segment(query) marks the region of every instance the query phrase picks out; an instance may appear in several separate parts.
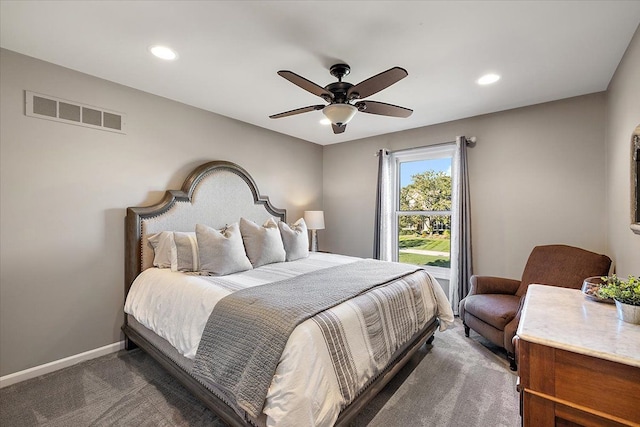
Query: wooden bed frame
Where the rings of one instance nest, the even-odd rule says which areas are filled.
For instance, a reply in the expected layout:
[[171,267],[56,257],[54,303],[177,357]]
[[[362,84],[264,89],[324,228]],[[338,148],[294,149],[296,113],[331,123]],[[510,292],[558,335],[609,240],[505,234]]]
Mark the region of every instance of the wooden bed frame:
[[[152,256],[145,235],[159,231],[193,231],[198,221],[214,227],[221,227],[228,223],[235,222],[242,216],[258,221],[270,216],[286,221],[286,211],[274,207],[266,196],[261,196],[253,179],[244,169],[234,163],[223,161],[212,161],[198,167],[188,176],[180,190],[168,190],[160,203],[146,207],[131,207],[127,209],[125,233],[125,299],[135,278],[145,269],[151,266]],[[231,426],[251,426],[227,405],[136,330],[129,326],[126,313],[122,329],[125,335],[125,348],[129,350],[138,346],[153,358],[222,420]],[[396,357],[384,371],[361,392],[355,400],[340,413],[335,425],[346,426],[385,386],[425,342],[430,343],[439,323],[437,319],[432,320],[396,353]],[[260,208],[251,214],[237,212],[236,200],[244,193],[250,193],[254,206]],[[212,205],[206,207],[213,212],[194,211],[192,219],[190,209],[199,202]],[[181,219],[171,223],[172,215]],[[204,214],[210,221],[202,221]]]

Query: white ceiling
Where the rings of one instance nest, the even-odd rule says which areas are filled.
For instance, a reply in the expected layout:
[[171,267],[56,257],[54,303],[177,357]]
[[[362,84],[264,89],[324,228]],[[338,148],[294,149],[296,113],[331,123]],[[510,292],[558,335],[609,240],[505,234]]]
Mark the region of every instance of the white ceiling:
[[[269,129],[323,145],[388,133],[533,104],[605,90],[640,21],[640,1],[318,1],[1,1],[0,6],[0,43],[1,47]],[[342,135],[334,135],[329,127],[318,124],[323,114],[319,111],[278,119],[267,118],[272,114],[324,102],[275,74],[278,70],[288,69],[322,86],[335,81],[327,69],[337,62],[349,63],[352,72],[345,80],[354,84],[396,65],[405,68],[410,76],[368,99],[404,106],[415,110],[411,118],[394,118],[358,113]],[[179,60],[166,63],[150,55],[148,46],[164,43],[178,51]],[[480,87],[474,81],[489,71],[503,75],[495,85]]]

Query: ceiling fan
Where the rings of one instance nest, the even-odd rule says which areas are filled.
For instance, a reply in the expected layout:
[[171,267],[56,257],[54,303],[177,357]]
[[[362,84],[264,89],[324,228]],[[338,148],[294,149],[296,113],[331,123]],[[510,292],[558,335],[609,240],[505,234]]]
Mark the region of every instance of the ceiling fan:
[[277,71],[279,75],[305,90],[323,99],[329,105],[314,105],[300,108],[269,116],[273,119],[285,117],[318,110],[322,110],[324,114],[330,121],[335,134],[344,133],[347,124],[353,117],[357,111],[370,114],[398,117],[409,117],[413,111],[407,108],[381,102],[362,100],[394,84],[408,75],[405,69],[398,67],[394,67],[367,79],[355,85],[341,80],[351,72],[348,64],[336,64],[330,67],[330,74],[337,78],[338,82],[330,83],[324,88],[290,71],[285,70]]

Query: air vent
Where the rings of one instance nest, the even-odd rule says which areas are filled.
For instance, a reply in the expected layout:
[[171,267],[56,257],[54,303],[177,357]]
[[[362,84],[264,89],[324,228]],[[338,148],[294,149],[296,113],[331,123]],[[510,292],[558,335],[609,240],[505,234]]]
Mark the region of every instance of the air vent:
[[25,91],[25,112],[27,116],[34,117],[96,129],[120,133],[125,134],[124,128],[126,116],[122,113],[117,112],[72,101],[57,98],[28,91]]

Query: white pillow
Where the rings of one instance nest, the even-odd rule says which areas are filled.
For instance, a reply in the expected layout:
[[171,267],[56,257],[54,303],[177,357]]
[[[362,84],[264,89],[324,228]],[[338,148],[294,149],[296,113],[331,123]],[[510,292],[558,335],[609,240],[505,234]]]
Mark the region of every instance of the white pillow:
[[286,261],[293,261],[299,259],[309,257],[309,244],[307,227],[303,218],[300,218],[291,226],[282,221],[277,224],[279,228],[286,253]]
[[251,263],[254,268],[264,265],[279,262],[285,262],[286,254],[281,236],[277,224],[273,218],[268,219],[262,227],[251,221],[241,218],[240,221],[240,229],[246,253]]
[[154,255],[153,266],[160,268],[171,268],[173,261],[176,257],[176,250],[173,232],[169,231],[165,231],[156,233],[147,237],[147,239],[154,251]]
[[199,271],[199,262],[198,247],[195,232],[173,232],[176,256],[175,257],[175,262],[172,262],[172,271],[193,272]]
[[200,272],[204,274],[215,275],[224,275],[247,270],[252,269],[251,263],[247,257],[243,244],[242,237],[237,223],[233,223],[221,232],[213,228],[200,224],[196,224],[196,234],[200,266]]

